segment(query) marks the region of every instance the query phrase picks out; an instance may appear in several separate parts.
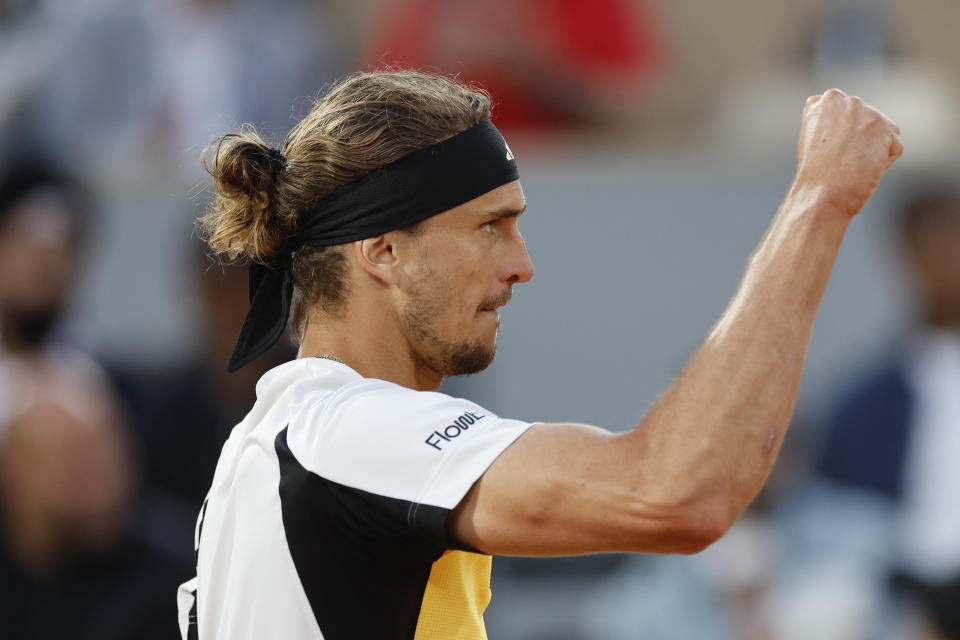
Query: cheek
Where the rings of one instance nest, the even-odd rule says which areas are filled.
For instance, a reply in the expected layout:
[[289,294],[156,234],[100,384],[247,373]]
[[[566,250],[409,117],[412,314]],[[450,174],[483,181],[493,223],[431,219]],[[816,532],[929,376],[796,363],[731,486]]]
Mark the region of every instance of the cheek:
[[490,248],[490,238],[479,234],[448,237],[432,246],[420,256],[419,264],[408,273],[414,283],[417,301],[423,306],[431,310],[431,322],[436,325],[469,327],[475,322],[477,309],[490,294],[491,282],[496,276],[493,269],[494,260]]
[[442,260],[434,263],[433,268],[424,274],[421,281],[438,291],[442,291],[448,302],[467,300],[478,296],[482,297],[487,289],[487,278],[491,276],[487,271],[487,262],[483,253],[468,244],[460,247]]
[[472,331],[477,317],[477,309],[482,300],[483,292],[475,283],[478,272],[467,270],[462,272],[448,274],[442,279],[435,279],[430,283],[429,298],[424,306],[430,313],[429,320],[439,332],[446,334],[446,339],[455,339],[459,336]]
[[489,293],[491,282],[496,279],[496,267],[498,260],[494,244],[489,236],[481,236],[474,242],[470,243],[464,248],[457,264],[459,277],[465,291],[469,290],[479,294],[481,298],[486,297]]

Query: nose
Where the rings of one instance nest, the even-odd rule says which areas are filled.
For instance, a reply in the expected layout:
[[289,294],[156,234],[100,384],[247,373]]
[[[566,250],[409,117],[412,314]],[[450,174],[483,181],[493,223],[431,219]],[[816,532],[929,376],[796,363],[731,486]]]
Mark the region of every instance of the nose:
[[532,279],[534,272],[534,268],[523,238],[518,232],[516,235],[517,240],[511,253],[511,258],[505,280],[510,284],[521,283],[525,283]]

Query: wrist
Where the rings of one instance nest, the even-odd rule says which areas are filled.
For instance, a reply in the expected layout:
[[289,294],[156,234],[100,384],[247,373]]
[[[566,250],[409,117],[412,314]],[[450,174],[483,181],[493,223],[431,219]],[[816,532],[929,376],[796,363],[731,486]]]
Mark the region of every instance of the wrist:
[[798,180],[793,183],[784,200],[783,210],[791,210],[818,221],[842,223],[845,227],[860,209],[851,204],[849,196],[842,190],[827,184],[808,184]]

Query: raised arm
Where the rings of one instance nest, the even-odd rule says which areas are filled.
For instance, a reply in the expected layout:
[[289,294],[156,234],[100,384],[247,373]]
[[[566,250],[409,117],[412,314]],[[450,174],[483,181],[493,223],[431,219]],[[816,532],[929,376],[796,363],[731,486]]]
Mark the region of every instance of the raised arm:
[[809,99],[803,113],[796,178],[772,224],[751,257],[741,283],[725,312],[677,379],[633,431],[617,435],[586,425],[552,424],[533,426],[495,461],[451,515],[452,533],[461,541],[489,554],[552,555],[605,551],[696,552],[721,536],[760,490],[777,455],[791,417],[814,318],[848,224],[872,194],[884,172],[902,152],[898,128],[877,111],[836,89]]

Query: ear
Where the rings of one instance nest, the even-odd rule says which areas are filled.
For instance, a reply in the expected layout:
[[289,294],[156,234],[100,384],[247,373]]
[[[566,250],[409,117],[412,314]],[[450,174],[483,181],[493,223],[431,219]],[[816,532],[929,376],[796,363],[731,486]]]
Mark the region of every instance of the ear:
[[387,234],[353,242],[355,258],[364,271],[384,284],[396,284],[400,275],[399,264],[395,250],[390,241],[391,234]]

